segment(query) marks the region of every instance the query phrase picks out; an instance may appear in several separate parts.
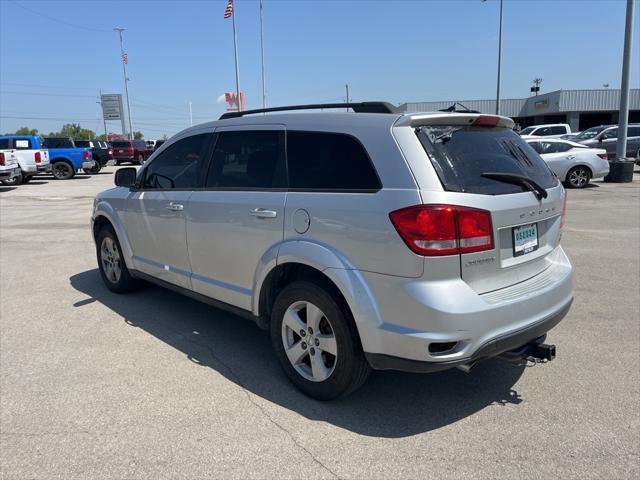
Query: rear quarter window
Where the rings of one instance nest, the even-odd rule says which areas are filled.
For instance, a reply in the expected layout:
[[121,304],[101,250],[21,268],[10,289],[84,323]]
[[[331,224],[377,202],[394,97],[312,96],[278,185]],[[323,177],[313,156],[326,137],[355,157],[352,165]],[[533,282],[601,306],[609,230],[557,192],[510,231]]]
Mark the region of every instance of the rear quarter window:
[[482,173],[504,173],[524,176],[533,180],[544,188],[550,188],[557,185],[557,180],[547,165],[535,150],[511,130],[491,128],[446,126],[430,126],[417,129],[417,134],[445,190],[451,191],[491,195],[511,194],[526,191],[526,187],[483,177]]

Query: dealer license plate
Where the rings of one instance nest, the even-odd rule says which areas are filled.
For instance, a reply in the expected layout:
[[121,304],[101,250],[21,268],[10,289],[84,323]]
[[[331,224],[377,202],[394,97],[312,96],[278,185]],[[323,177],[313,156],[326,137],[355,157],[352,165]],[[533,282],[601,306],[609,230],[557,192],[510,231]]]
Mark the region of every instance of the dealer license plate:
[[512,228],[514,256],[520,256],[537,250],[539,246],[538,239],[537,225],[535,223]]

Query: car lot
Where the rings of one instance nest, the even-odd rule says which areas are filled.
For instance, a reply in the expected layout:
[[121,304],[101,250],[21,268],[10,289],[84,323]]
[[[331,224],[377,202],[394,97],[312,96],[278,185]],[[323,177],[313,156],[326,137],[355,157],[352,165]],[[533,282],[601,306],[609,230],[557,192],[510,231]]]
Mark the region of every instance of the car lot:
[[576,298],[570,314],[548,337],[558,346],[558,359],[546,366],[514,367],[496,360],[479,365],[469,376],[457,370],[428,375],[376,372],[361,390],[342,400],[322,404],[303,396],[287,382],[271,350],[268,335],[249,322],[153,286],[123,297],[108,292],[99,278],[88,223],[94,194],[112,184],[114,167],[107,167],[102,173],[61,182],[43,176],[19,187],[0,187],[0,453],[3,478],[110,478],[207,477],[230,478],[458,478],[463,475],[479,478],[597,478],[633,478],[639,474],[640,424],[639,280],[640,260],[640,174],[632,184],[606,184],[599,181],[582,190],[569,190],[568,217],[563,243],[576,267]]

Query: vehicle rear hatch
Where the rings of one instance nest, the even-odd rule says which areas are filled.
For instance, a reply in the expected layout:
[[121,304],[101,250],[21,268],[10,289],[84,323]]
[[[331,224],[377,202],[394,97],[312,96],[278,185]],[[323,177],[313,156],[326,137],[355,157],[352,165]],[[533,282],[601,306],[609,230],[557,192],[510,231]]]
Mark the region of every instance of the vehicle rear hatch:
[[470,115],[463,123],[457,115],[454,125],[448,125],[445,117],[431,124],[416,126],[415,131],[443,188],[443,192],[423,191],[424,204],[434,203],[466,207],[487,212],[491,222],[486,224],[486,230],[492,232],[492,238],[478,234],[479,248],[462,248],[466,241],[460,231],[473,232],[476,227],[482,229],[482,225],[473,223],[461,225],[466,220],[465,213],[456,213],[457,240],[459,244],[460,275],[477,293],[485,293],[510,286],[535,276],[552,265],[555,248],[559,245],[565,193],[561,184],[538,154],[510,128],[512,121],[503,117]]
[[112,143],[114,156],[119,157],[132,157],[134,153],[133,146],[131,142],[123,141],[114,141]]

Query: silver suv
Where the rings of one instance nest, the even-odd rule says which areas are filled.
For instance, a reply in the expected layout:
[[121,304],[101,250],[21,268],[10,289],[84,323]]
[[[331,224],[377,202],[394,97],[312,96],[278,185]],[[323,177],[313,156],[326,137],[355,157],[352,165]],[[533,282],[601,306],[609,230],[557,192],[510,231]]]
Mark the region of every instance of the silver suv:
[[426,372],[456,367],[467,371],[480,360],[498,356],[508,360],[553,359],[556,347],[543,343],[546,333],[564,317],[572,301],[572,267],[560,244],[564,216],[565,190],[537,153],[512,131],[513,121],[504,117],[464,113],[398,114],[390,104],[371,102],[347,105],[355,112],[272,113],[331,105],[278,108],[225,114],[220,120],[186,129],[161,146],[141,168],[119,168],[114,179],[117,187],[97,195],[91,220],[100,272],[107,287],[116,293],[133,290],[140,279],[153,282],[251,319],[270,332],[274,351],[289,379],[305,393],[319,399],[332,399],[352,391],[365,381],[371,368]]

